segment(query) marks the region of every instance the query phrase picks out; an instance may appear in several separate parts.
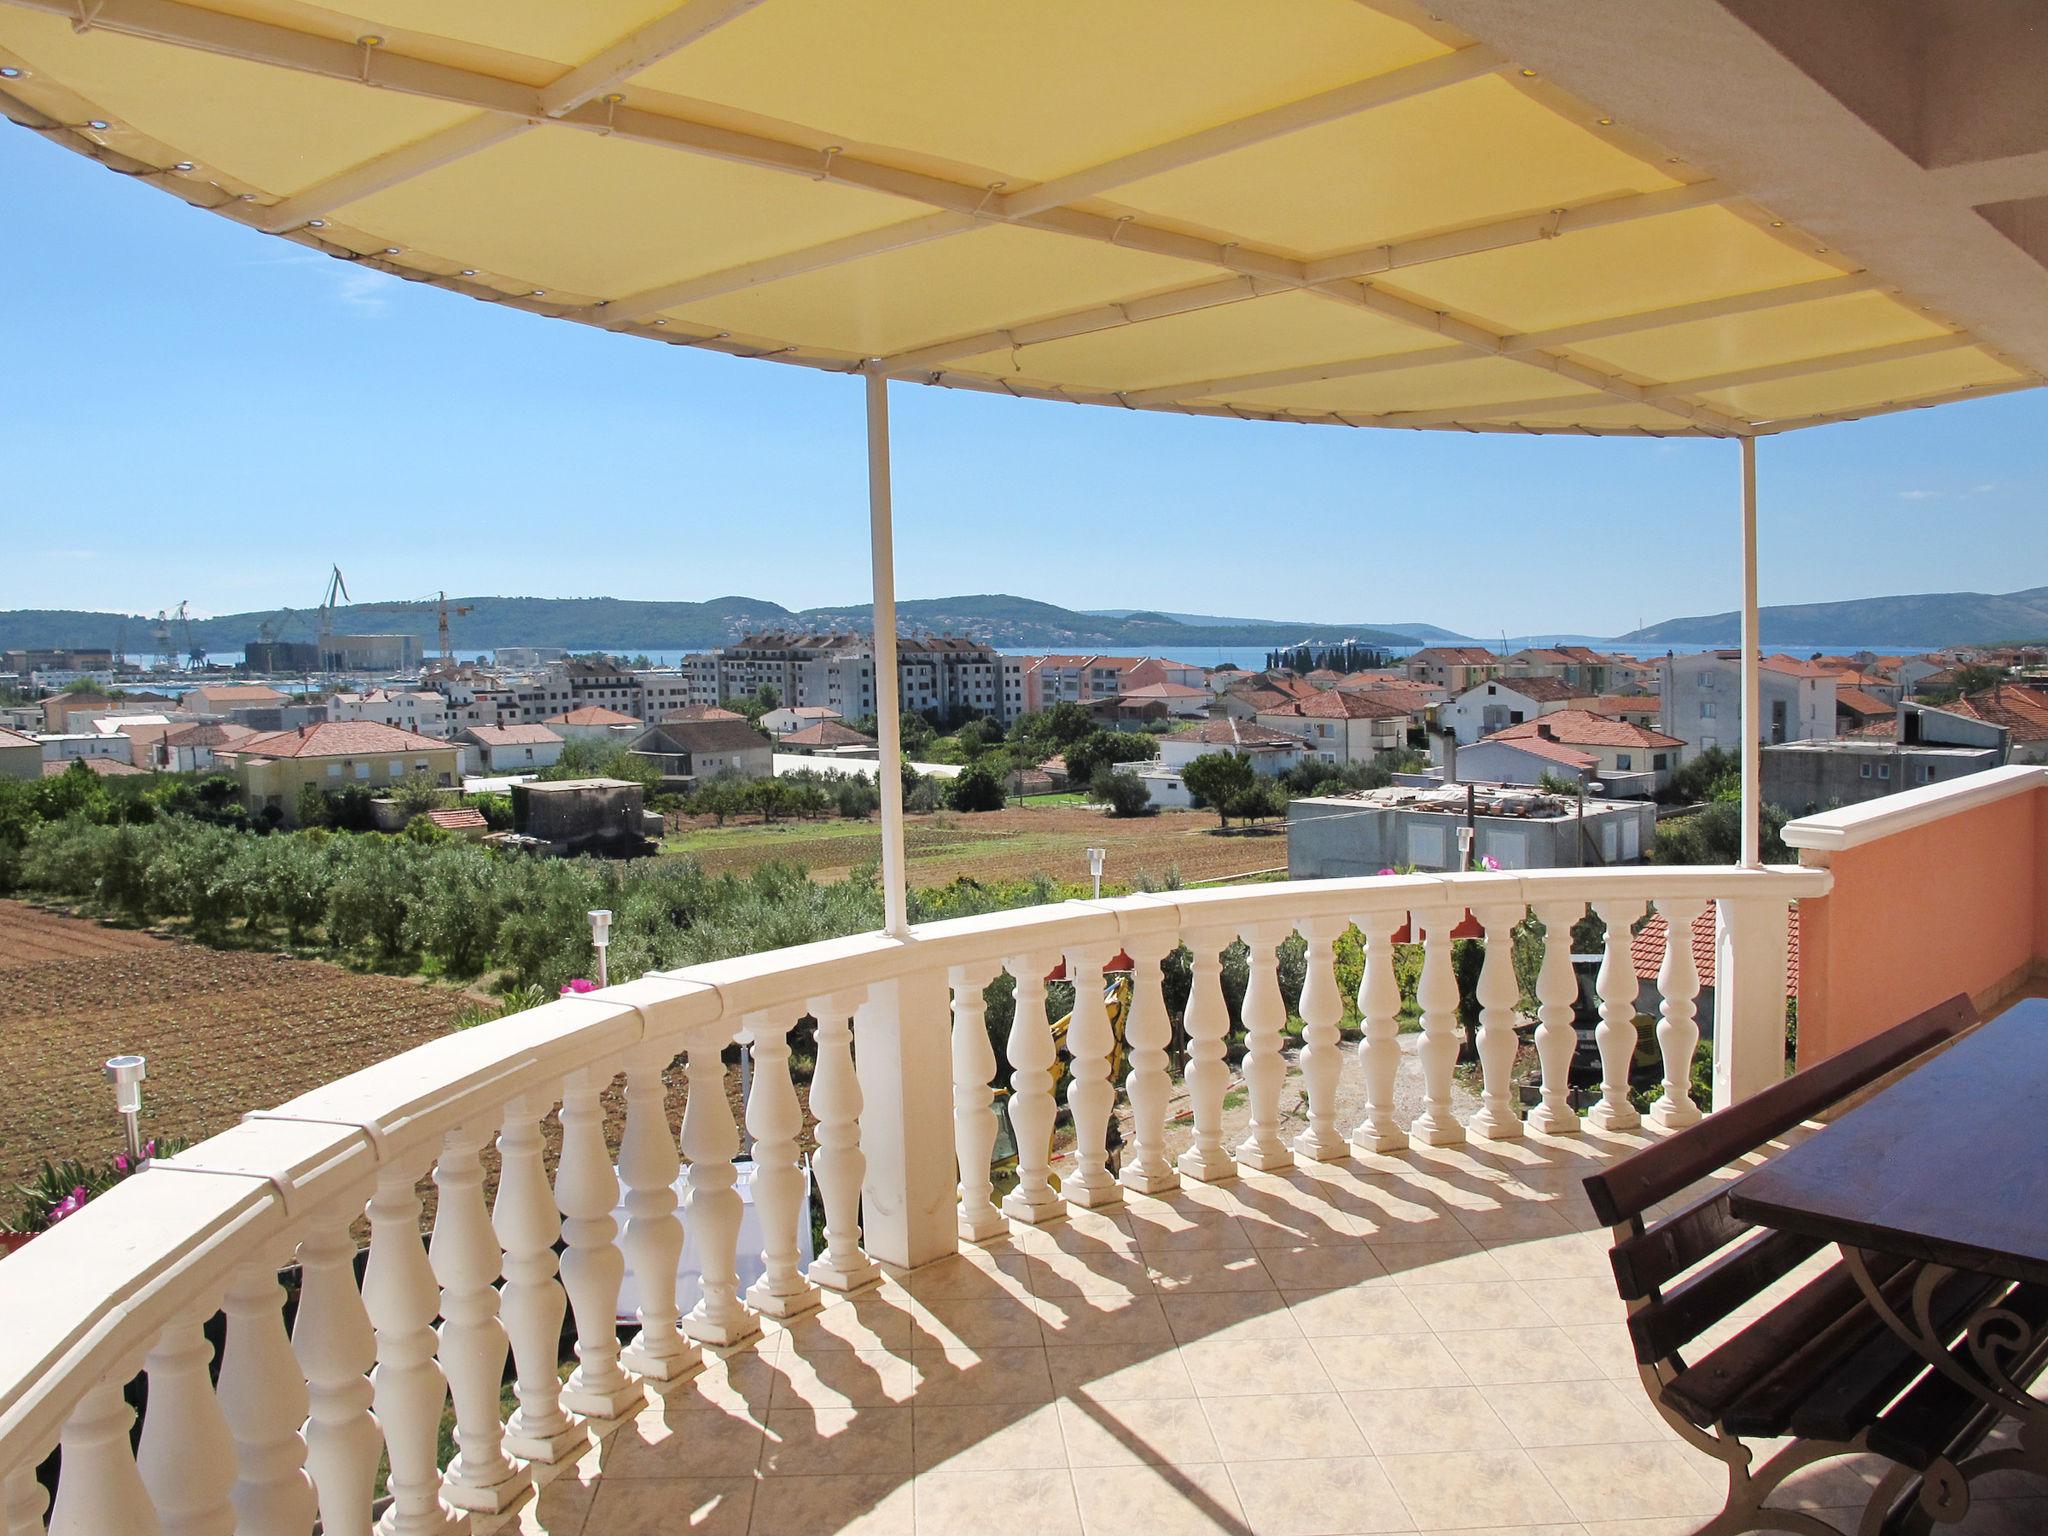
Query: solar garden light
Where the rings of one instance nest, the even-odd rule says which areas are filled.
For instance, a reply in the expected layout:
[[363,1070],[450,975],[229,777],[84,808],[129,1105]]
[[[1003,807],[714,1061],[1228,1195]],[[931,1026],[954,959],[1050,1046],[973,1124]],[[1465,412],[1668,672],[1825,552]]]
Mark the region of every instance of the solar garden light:
[[109,1058],[104,1065],[105,1077],[114,1084],[116,1108],[123,1120],[127,1154],[132,1161],[140,1161],[142,1154],[142,1141],[139,1124],[142,1101],[141,1085],[146,1075],[146,1058],[140,1055],[125,1054]]
[[1088,857],[1090,871],[1093,881],[1093,892],[1095,900],[1101,897],[1101,880],[1107,850],[1101,847],[1090,847],[1085,850]]
[[608,986],[608,961],[609,931],[613,915],[609,909],[593,909],[587,913],[597,960],[598,983],[600,987]]

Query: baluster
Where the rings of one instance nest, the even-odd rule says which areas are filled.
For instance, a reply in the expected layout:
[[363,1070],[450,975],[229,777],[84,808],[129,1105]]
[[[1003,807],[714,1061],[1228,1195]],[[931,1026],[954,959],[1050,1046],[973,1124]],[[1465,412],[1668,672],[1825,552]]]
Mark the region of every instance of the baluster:
[[306,1449],[301,1430],[309,1415],[309,1395],[283,1323],[282,1310],[286,1297],[273,1262],[260,1260],[241,1265],[232,1276],[225,1296],[226,1333],[218,1379],[219,1403],[235,1442],[238,1477],[231,1494],[242,1536],[304,1536],[317,1515],[317,1500],[305,1468]]
[[1521,903],[1484,905],[1474,912],[1485,931],[1483,963],[1476,990],[1481,1012],[1478,1046],[1482,1069],[1482,1103],[1470,1124],[1472,1134],[1493,1140],[1518,1139],[1524,1135],[1523,1121],[1514,1099],[1512,1077],[1516,1052],[1515,1007],[1520,995],[1513,964],[1513,931],[1527,911]]
[[1006,1047],[1013,1073],[1010,1119],[1018,1156],[1018,1183],[1001,1203],[1004,1214],[1033,1225],[1050,1221],[1065,1215],[1065,1202],[1053,1189],[1050,1174],[1050,1142],[1056,1112],[1052,1089],[1056,1053],[1051,1028],[1046,1016],[1044,975],[1048,967],[1042,956],[1024,955],[1006,963],[1015,980],[1013,1019]]
[[62,1455],[60,1479],[49,1527],[50,1536],[160,1536],[162,1529],[131,1452],[130,1429],[135,1417],[124,1398],[122,1372],[85,1391],[66,1422],[60,1440]]
[[1107,1137],[1115,1095],[1110,1073],[1110,1057],[1115,1041],[1103,994],[1108,981],[1101,967],[1108,957],[1100,948],[1077,948],[1066,953],[1068,975],[1073,982],[1074,1000],[1067,1037],[1070,1059],[1067,1103],[1076,1136],[1076,1166],[1072,1177],[1063,1184],[1067,1200],[1093,1209],[1121,1202],[1122,1188],[1107,1170]]
[[605,1432],[645,1402],[645,1389],[621,1369],[616,1323],[617,1303],[624,1267],[614,1212],[621,1198],[620,1184],[605,1146],[598,1082],[581,1070],[565,1078],[561,1111],[562,1145],[554,1192],[566,1245],[560,1261],[560,1271],[575,1323],[577,1364],[562,1393],[562,1404]]
[[1569,1103],[1569,1078],[1578,1037],[1573,1026],[1573,1006],[1578,996],[1578,984],[1571,962],[1572,928],[1585,911],[1583,902],[1542,904],[1535,909],[1544,929],[1544,951],[1536,983],[1540,1021],[1534,1039],[1541,1068],[1541,1101],[1527,1116],[1528,1127],[1543,1135],[1576,1135],[1581,1129],[1579,1117]]
[[1164,997],[1161,965],[1172,943],[1168,938],[1133,939],[1124,946],[1133,963],[1131,1004],[1125,1027],[1130,1064],[1125,1086],[1132,1108],[1133,1154],[1125,1159],[1120,1178],[1127,1189],[1152,1196],[1178,1188],[1181,1179],[1165,1149],[1165,1120],[1172,1089],[1167,1053],[1171,1032]]
[[1402,1000],[1396,975],[1393,938],[1401,914],[1392,912],[1371,912],[1358,917],[1364,952],[1358,1001],[1363,1033],[1358,1049],[1365,1085],[1365,1116],[1348,1137],[1352,1149],[1361,1156],[1398,1150],[1408,1146],[1408,1138],[1395,1113],[1394,1090],[1401,1058],[1397,1022]]
[[6,1536],[45,1536],[44,1513],[48,1505],[48,1496],[36,1476],[35,1464],[18,1466],[6,1476],[4,1490],[0,1490],[0,1531]]
[[817,1024],[817,1059],[810,1102],[817,1125],[813,1169],[825,1215],[826,1251],[814,1259],[807,1272],[810,1282],[840,1292],[851,1292],[879,1282],[880,1270],[861,1248],[859,1219],[866,1160],[860,1145],[860,1122],[863,1100],[853,1062],[851,1016],[861,1000],[857,993],[841,993],[818,999],[811,1010]]
[[1278,980],[1275,932],[1269,927],[1248,927],[1240,934],[1247,948],[1248,980],[1242,1007],[1242,1020],[1247,1036],[1242,1068],[1250,1114],[1247,1135],[1234,1151],[1239,1166],[1257,1172],[1293,1167],[1293,1154],[1280,1135],[1281,1097],[1286,1073],[1282,1047],[1286,1011]]
[[985,989],[992,977],[983,967],[954,966],[949,972],[952,1006],[953,1121],[958,1182],[958,1234],[968,1242],[983,1242],[1007,1232],[1007,1223],[992,1202],[991,1163],[998,1128],[992,1083],[997,1064],[986,1026]]
[[166,1536],[233,1536],[237,1521],[231,1494],[236,1478],[236,1447],[209,1375],[214,1351],[204,1329],[214,1309],[209,1301],[193,1308],[165,1325],[146,1361],[148,1399],[137,1464]]
[[376,1335],[377,1363],[372,1379],[375,1409],[390,1466],[388,1487],[392,1503],[379,1529],[393,1536],[423,1536],[467,1530],[467,1520],[442,1501],[437,1456],[438,1430],[447,1395],[433,1324],[438,1310],[438,1288],[419,1233],[420,1204],[412,1178],[403,1165],[389,1165],[380,1172],[369,1208],[372,1242],[361,1293]]
[[527,1492],[532,1481],[514,1465],[504,1450],[499,1398],[509,1346],[496,1288],[502,1255],[484,1203],[479,1149],[483,1132],[463,1128],[448,1132],[434,1174],[439,1200],[428,1256],[441,1286],[440,1358],[454,1405],[458,1451],[447,1470],[442,1496],[455,1508],[486,1513],[502,1513]]
[[1338,1032],[1343,1010],[1334,972],[1333,940],[1344,924],[1337,919],[1310,919],[1296,925],[1305,942],[1305,978],[1299,1006],[1304,1028],[1300,1066],[1308,1101],[1308,1124],[1292,1143],[1296,1157],[1312,1161],[1332,1161],[1344,1156],[1348,1147],[1335,1126],[1336,1102],[1342,1063]]
[[684,1238],[675,1185],[681,1166],[677,1142],[668,1122],[666,1073],[676,1053],[671,1043],[657,1043],[638,1048],[628,1061],[626,1075],[627,1116],[617,1161],[627,1215],[621,1252],[630,1255],[637,1294],[638,1334],[621,1355],[622,1364],[644,1379],[663,1382],[680,1380],[701,1369],[701,1352],[680,1334],[676,1279]]
[[723,1348],[760,1333],[760,1323],[739,1301],[736,1255],[744,1204],[736,1189],[739,1140],[726,1090],[722,1035],[700,1033],[689,1044],[686,1070],[688,1094],[681,1132],[689,1157],[685,1202],[686,1218],[695,1238],[701,1276],[701,1297],[682,1325],[692,1339]]
[[1217,1182],[1236,1176],[1237,1166],[1222,1146],[1223,1102],[1229,1074],[1224,1060],[1229,1018],[1221,985],[1223,936],[1212,931],[1191,933],[1188,937],[1191,959],[1191,987],[1184,1020],[1189,1043],[1184,1077],[1190,1100],[1193,1123],[1193,1142],[1178,1158],[1182,1176],[1202,1182]]
[[307,1469],[314,1483],[321,1525],[326,1532],[365,1532],[371,1526],[377,1462],[383,1445],[372,1410],[373,1390],[367,1374],[376,1364],[376,1342],[354,1272],[357,1246],[350,1226],[363,1205],[359,1197],[319,1220],[300,1245],[301,1290],[291,1343],[308,1388],[309,1416],[305,1431]]
[[1657,979],[1662,1002],[1657,1037],[1664,1064],[1664,1093],[1650,1108],[1651,1123],[1664,1130],[1678,1130],[1698,1122],[1703,1113],[1691,1097],[1691,1068],[1700,1036],[1695,1016],[1700,980],[1692,948],[1693,922],[1705,909],[1705,901],[1658,898],[1654,905],[1666,922],[1666,949]]
[[1602,962],[1595,981],[1601,1001],[1596,1040],[1602,1065],[1602,1100],[1589,1111],[1588,1122],[1602,1131],[1622,1131],[1637,1128],[1641,1118],[1628,1099],[1630,1067],[1636,1047],[1637,984],[1630,947],[1632,923],[1643,914],[1644,904],[1636,900],[1601,900],[1593,904],[1606,929]]
[[499,1303],[516,1369],[517,1406],[506,1427],[505,1449],[531,1463],[556,1464],[588,1440],[587,1433],[563,1412],[558,1364],[559,1344],[567,1303],[557,1272],[554,1245],[560,1234],[559,1215],[546,1179],[539,1125],[546,1107],[521,1096],[507,1105],[498,1142],[502,1167],[492,1221],[502,1247],[505,1278]]
[[1458,1013],[1460,997],[1452,963],[1452,931],[1465,917],[1461,908],[1436,908],[1412,914],[1423,935],[1424,965],[1416,995],[1422,1014],[1423,1040],[1419,1050],[1424,1078],[1424,1105],[1411,1127],[1411,1134],[1425,1145],[1460,1145],[1466,1138],[1465,1128],[1456,1118],[1451,1101],[1454,1071],[1462,1034]]
[[768,1014],[755,1014],[745,1021],[754,1070],[746,1111],[748,1129],[754,1138],[754,1201],[763,1237],[764,1273],[748,1290],[746,1301],[760,1314],[786,1319],[805,1314],[820,1305],[820,1292],[805,1279],[800,1268],[800,1242],[808,1214],[798,1140],[802,1127],[801,1110],[790,1075],[789,1025]]

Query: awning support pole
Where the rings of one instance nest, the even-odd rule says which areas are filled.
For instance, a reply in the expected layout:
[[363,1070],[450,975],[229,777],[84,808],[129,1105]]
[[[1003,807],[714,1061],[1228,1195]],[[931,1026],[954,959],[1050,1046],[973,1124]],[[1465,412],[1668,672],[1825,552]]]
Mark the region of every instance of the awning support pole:
[[886,377],[871,364],[864,369],[867,424],[871,545],[873,642],[876,706],[880,752],[879,783],[882,830],[882,874],[885,908],[885,931],[896,938],[908,937],[907,903],[901,762],[900,703],[894,582],[891,474]]
[[1742,572],[1741,647],[1741,757],[1740,761],[1741,863],[1744,868],[1761,868],[1760,815],[1760,734],[1762,727],[1760,703],[1760,626],[1758,608],[1757,545],[1756,443],[1753,436],[1742,436],[1740,440],[1742,501],[1740,553]]

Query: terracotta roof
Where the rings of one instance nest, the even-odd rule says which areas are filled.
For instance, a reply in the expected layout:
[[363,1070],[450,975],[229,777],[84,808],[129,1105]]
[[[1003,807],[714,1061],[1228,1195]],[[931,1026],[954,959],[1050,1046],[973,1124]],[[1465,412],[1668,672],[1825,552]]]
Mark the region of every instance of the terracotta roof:
[[211,704],[230,703],[256,704],[286,700],[290,695],[264,685],[247,684],[201,685],[187,691],[185,698],[196,694]]
[[[1632,935],[1630,947],[1634,970],[1639,980],[1655,980],[1661,967],[1666,945],[1666,921],[1662,915],[1653,914],[1641,929]],[[1691,931],[1693,956],[1702,989],[1715,985],[1715,907],[1710,903],[1693,921]],[[1800,921],[1798,908],[1793,906],[1789,915],[1786,986],[1789,994],[1797,997],[1800,983]]]
[[1531,734],[1508,739],[1505,731],[1481,739],[1482,743],[1496,743],[1578,769],[1598,768],[1598,759],[1592,755],[1563,743]]
[[481,830],[487,827],[486,820],[480,811],[472,807],[427,810],[425,814],[428,820],[435,825],[451,831]]
[[[788,712],[800,718],[815,720],[836,720],[841,718],[840,711],[821,706],[792,706]],[[735,718],[745,718],[736,715]]]
[[671,711],[661,716],[661,723],[679,723],[683,722],[744,720],[744,716],[718,706],[701,704],[685,706]]
[[481,745],[493,747],[504,746],[560,744],[563,738],[557,733],[540,724],[514,724],[510,725],[480,725],[467,728],[463,734]]
[[1895,714],[1895,706],[1854,686],[1842,686],[1838,684],[1836,700],[1838,710],[1845,710],[1860,717],[1873,718],[1881,716],[1890,717]]
[[603,706],[587,705],[575,708],[563,714],[551,718],[545,723],[578,726],[637,725],[644,723],[636,717]]
[[2048,693],[2016,683],[1998,683],[1989,688],[1963,698],[1943,707],[1949,712],[1961,714],[2007,728],[2014,743],[2048,741]]
[[[1760,656],[1759,665],[1761,669],[1804,678],[1828,678],[1832,676],[1832,669],[1782,654]],[[1717,659],[1739,663],[1741,652],[1736,649],[1722,649],[1710,653]]]
[[159,738],[166,747],[210,747],[235,743],[257,734],[247,726],[227,722],[201,722],[167,730]]
[[1483,647],[1430,646],[1413,653],[1405,660],[1411,665],[1418,663],[1464,666],[1504,664],[1504,658]]
[[40,748],[40,743],[32,736],[4,727],[0,727],[0,747],[33,747]]
[[1594,699],[1589,707],[1594,714],[1617,716],[1627,712],[1659,714],[1662,701],[1655,695],[1625,695],[1602,695]]
[[765,735],[741,719],[737,721],[705,720],[665,723],[652,727],[632,744],[636,752],[652,751],[686,755],[730,753],[753,749],[768,750],[772,744]]
[[876,740],[833,720],[827,720],[779,738],[782,746],[809,747],[876,746]]
[[252,735],[234,744],[230,751],[238,757],[278,759],[348,757],[399,754],[425,750],[451,751],[452,743],[376,722],[366,721],[333,722],[329,720],[292,730]]
[[1518,740],[1546,734],[1549,739],[1572,745],[1665,749],[1683,747],[1679,739],[1627,721],[1612,718],[1581,709],[1565,709],[1507,727],[1483,739],[1492,740]]
[[67,771],[76,763],[82,763],[88,771],[100,776],[110,777],[143,774],[148,770],[112,758],[97,757],[56,760],[42,762],[42,777],[57,777]]
[[1406,718],[1411,711],[1405,703],[1376,693],[1332,690],[1301,699],[1271,713],[1312,718],[1347,718],[1351,719]]
[[1537,702],[1559,702],[1586,696],[1586,691],[1559,678],[1540,676],[1510,676],[1497,679],[1490,684],[1479,684],[1469,693],[1488,686],[1509,690]]
[[1211,697],[1211,690],[1172,683],[1163,682],[1143,685],[1126,691],[1119,697],[1126,699],[1145,701]]
[[1207,721],[1184,730],[1174,732],[1163,739],[1171,741],[1194,742],[1221,747],[1247,748],[1284,747],[1299,749],[1303,746],[1301,738],[1248,721],[1224,718]]

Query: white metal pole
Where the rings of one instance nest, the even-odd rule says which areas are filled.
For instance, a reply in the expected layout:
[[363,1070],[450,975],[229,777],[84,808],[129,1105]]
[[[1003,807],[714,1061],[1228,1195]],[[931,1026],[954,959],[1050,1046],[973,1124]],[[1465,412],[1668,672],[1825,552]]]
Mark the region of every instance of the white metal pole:
[[882,828],[882,874],[885,904],[885,931],[896,937],[908,937],[901,766],[900,707],[894,580],[891,479],[888,416],[888,378],[871,365],[865,373],[867,420],[871,540],[873,643],[878,733],[880,750],[879,781]]
[[1742,502],[1741,525],[1742,604],[1741,617],[1741,864],[1747,868],[1761,867],[1760,816],[1760,665],[1761,655],[1757,576],[1757,527],[1756,444],[1753,436],[1740,438]]

